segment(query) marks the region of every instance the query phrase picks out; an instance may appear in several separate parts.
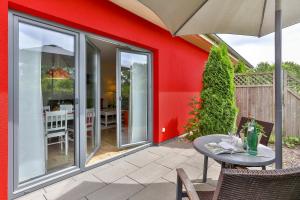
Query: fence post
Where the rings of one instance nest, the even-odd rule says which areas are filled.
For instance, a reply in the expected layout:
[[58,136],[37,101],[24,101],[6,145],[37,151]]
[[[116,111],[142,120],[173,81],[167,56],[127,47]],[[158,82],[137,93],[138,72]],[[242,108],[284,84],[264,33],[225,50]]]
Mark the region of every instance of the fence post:
[[286,129],[287,123],[286,118],[287,120],[287,113],[288,115],[286,108],[286,104],[288,93],[288,74],[284,69],[283,71],[283,102],[282,100],[283,108],[283,125],[282,129],[283,131],[283,135],[286,136]]
[[273,113],[272,111],[273,117],[272,115],[272,120],[274,123],[275,125],[275,72],[272,72],[273,76],[272,84],[273,88],[272,86],[273,90],[273,93],[272,91],[273,95],[273,105],[272,109]]
[[284,91],[283,100],[283,105],[285,105],[285,101],[287,97],[288,82],[288,73],[287,72],[283,70],[283,93]]

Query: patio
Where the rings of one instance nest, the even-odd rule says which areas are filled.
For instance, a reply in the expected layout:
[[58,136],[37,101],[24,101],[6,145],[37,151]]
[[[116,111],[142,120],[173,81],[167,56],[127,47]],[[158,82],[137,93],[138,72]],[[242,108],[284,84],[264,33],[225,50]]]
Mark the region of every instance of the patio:
[[[191,179],[201,179],[202,175],[203,161],[203,156],[195,151],[191,144],[186,142],[181,139],[176,139],[160,146],[153,146],[99,167],[41,189],[17,199],[20,200],[67,200],[72,199],[87,200],[97,200],[101,199],[110,200],[121,200],[125,199],[140,200],[145,199],[149,200],[160,199],[171,200],[175,199],[176,191],[176,168],[183,168]],[[220,165],[209,158],[208,181],[217,180],[220,172]]]

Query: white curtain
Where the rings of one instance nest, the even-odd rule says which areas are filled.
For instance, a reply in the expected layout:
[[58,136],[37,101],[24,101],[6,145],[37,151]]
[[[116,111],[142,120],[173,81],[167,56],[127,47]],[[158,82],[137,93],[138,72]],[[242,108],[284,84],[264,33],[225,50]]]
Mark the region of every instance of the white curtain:
[[130,77],[131,79],[129,105],[129,133],[131,133],[131,143],[134,143],[147,140],[147,86],[147,64],[142,64],[134,63],[132,64]]
[[[19,177],[19,182],[20,182],[45,174],[45,160],[44,137],[43,116],[42,109],[43,111],[41,80],[41,52],[23,49],[19,51],[19,123],[18,145]],[[20,42],[25,42],[20,39]]]

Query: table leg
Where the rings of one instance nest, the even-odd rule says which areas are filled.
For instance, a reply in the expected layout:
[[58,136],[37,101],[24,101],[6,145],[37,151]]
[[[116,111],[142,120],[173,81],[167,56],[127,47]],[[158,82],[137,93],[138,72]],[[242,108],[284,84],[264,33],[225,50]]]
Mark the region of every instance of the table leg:
[[208,156],[204,156],[204,162],[203,171],[203,175],[202,182],[205,183],[206,183],[207,179],[207,175],[208,165]]

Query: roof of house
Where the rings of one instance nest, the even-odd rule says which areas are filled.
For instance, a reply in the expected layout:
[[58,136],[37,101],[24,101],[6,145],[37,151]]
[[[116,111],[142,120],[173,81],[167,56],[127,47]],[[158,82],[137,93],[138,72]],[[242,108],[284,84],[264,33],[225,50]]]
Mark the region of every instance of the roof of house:
[[[179,36],[190,43],[208,52],[209,52],[212,46],[223,42],[227,44],[230,55],[233,62],[237,62],[238,60],[242,60],[247,66],[252,68],[253,66],[244,58],[218,36],[214,34],[201,35],[199,34],[200,35],[195,35]],[[119,6],[125,9],[146,20],[151,22],[156,25],[166,30],[167,30],[167,28],[158,16],[148,8],[142,4],[137,0],[110,0],[110,1]]]

